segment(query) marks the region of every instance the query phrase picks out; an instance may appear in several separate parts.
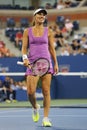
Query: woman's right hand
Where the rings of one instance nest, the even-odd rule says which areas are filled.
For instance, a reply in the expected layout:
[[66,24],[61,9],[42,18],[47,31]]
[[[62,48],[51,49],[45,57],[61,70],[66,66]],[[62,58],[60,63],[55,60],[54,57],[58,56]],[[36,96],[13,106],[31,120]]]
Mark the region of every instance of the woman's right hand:
[[31,68],[32,67],[28,64],[30,64],[28,59],[25,59],[23,62],[24,66]]

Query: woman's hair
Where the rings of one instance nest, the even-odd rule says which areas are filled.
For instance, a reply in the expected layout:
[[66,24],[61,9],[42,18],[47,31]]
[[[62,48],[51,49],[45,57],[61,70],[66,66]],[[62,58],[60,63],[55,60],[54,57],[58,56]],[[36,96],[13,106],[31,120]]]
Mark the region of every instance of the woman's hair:
[[35,18],[33,18],[32,22],[32,26],[36,25],[35,24]]

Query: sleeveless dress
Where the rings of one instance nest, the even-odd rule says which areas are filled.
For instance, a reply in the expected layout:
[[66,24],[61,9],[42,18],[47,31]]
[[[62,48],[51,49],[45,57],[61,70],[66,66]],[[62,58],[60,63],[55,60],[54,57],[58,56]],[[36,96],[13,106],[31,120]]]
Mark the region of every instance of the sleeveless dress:
[[[30,27],[29,30],[28,34],[29,38],[29,51],[28,58],[30,63],[31,63],[38,59],[39,58],[47,58],[48,59],[50,63],[50,67],[48,73],[54,74],[53,73],[53,69],[51,56],[49,51],[48,38],[48,28],[46,27],[44,27],[44,32],[42,36],[38,37],[34,36],[32,31],[32,27]],[[30,68],[27,68],[26,73],[26,75],[32,75],[32,72]]]

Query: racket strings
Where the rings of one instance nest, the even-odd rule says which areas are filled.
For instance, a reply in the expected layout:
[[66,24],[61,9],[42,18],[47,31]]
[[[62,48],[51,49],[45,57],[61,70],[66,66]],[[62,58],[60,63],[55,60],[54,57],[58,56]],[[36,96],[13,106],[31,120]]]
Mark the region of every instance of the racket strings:
[[40,59],[42,60],[38,61],[33,65],[32,70],[33,74],[36,75],[41,75],[39,76],[43,75],[48,71],[49,67],[49,62],[46,60]]

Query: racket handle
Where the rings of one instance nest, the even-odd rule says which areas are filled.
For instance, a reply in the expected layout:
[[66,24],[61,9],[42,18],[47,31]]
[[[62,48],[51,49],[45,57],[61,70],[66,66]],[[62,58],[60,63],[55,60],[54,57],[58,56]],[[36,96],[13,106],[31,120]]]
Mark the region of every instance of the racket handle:
[[17,64],[22,65],[23,65],[23,62],[19,61],[17,61]]

